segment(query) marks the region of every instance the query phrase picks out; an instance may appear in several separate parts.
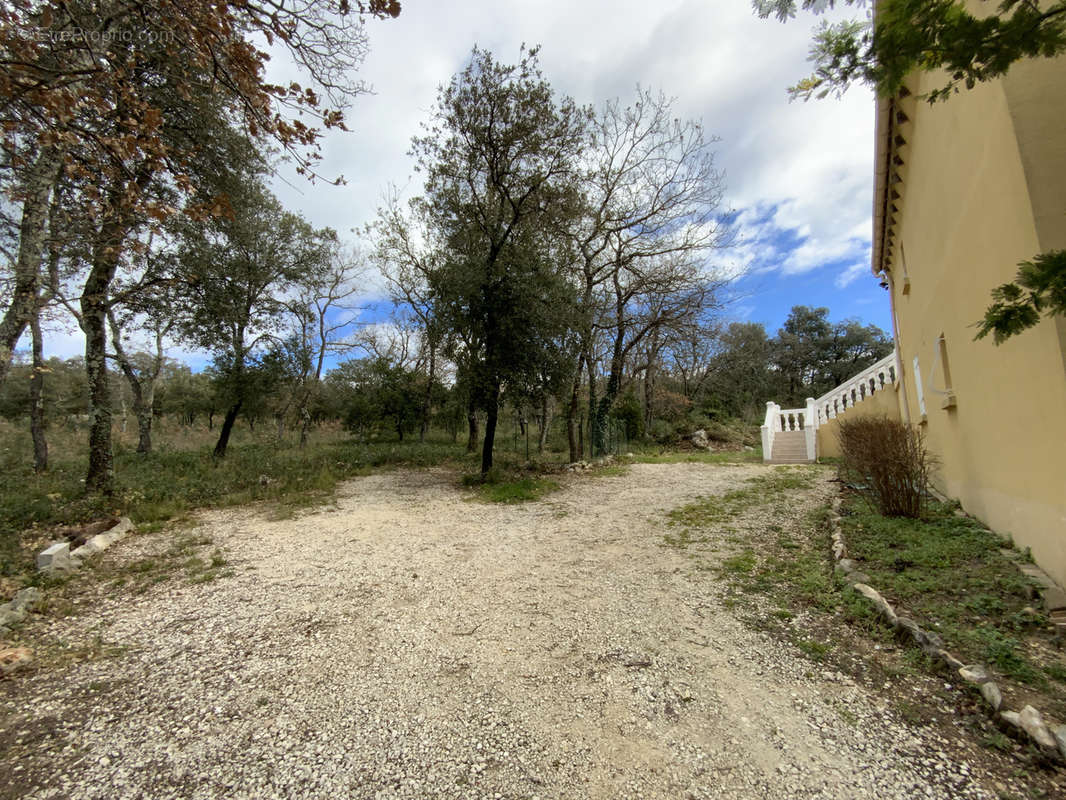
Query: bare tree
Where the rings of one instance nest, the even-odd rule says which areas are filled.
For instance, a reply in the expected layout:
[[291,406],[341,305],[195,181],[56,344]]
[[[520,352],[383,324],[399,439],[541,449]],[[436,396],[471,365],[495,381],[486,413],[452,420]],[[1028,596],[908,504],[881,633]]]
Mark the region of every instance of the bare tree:
[[[719,216],[725,178],[715,167],[711,144],[698,121],[683,122],[672,115],[672,99],[639,88],[636,103],[624,108],[618,100],[607,103],[597,116],[584,177],[584,211],[573,233],[579,260],[576,271],[580,286],[583,324],[580,358],[589,374],[589,403],[594,451],[602,451],[606,419],[623,386],[626,358],[637,344],[660,328],[704,311],[725,279],[706,264],[713,252],[731,243],[732,231]],[[604,397],[596,399],[593,346],[597,329],[610,337]],[[576,458],[575,411],[580,369],[576,378],[569,410],[570,457]]]
[[357,346],[350,334],[358,310],[351,301],[362,290],[362,281],[366,273],[365,257],[357,249],[345,246],[334,239],[325,254],[328,259],[327,267],[323,272],[310,274],[300,288],[296,300],[288,304],[294,323],[296,339],[302,351],[306,352],[296,376],[296,412],[300,422],[299,446],[305,448],[312,419],[310,411],[311,402],[320,388],[326,358],[331,354],[341,354]]

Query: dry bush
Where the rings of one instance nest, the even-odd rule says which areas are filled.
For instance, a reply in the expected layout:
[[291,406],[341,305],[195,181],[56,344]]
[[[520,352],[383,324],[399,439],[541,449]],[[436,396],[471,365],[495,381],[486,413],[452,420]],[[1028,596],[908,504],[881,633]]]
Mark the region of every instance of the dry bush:
[[858,488],[870,503],[884,516],[920,518],[925,509],[930,479],[935,460],[926,447],[923,430],[886,417],[863,417],[855,420],[840,420],[838,433],[842,454],[841,477]]

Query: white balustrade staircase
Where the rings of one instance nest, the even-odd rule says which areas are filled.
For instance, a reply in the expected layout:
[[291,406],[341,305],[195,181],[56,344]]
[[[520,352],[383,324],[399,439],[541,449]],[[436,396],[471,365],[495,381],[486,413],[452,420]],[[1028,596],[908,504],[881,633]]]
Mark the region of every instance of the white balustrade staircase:
[[817,456],[817,429],[852,407],[879,392],[894,386],[898,379],[897,354],[893,352],[818,399],[807,398],[805,408],[783,409],[772,401],[768,402],[765,420],[761,430],[764,462],[776,464],[813,463]]
[[803,430],[777,432],[774,437],[770,462],[774,464],[784,464],[807,463],[811,460],[807,454],[806,436]]

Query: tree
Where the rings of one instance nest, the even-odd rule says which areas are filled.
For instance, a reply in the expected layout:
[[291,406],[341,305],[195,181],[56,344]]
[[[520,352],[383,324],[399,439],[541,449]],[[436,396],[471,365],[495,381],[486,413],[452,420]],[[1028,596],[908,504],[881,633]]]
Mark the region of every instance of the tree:
[[[813,73],[789,89],[791,96],[805,99],[843,93],[853,82],[869,84],[881,96],[891,96],[899,90],[908,74],[916,70],[947,73],[946,83],[928,94],[929,101],[944,100],[965,87],[1004,76],[1014,62],[1031,57],[1052,58],[1066,51],[1066,0],[1053,0],[1044,3],[1004,0],[990,13],[973,13],[963,0],[883,0],[876,5],[876,13],[862,20],[853,19],[831,24],[824,20],[812,43],[810,58],[814,65]],[[782,22],[794,17],[800,4],[804,10],[819,13],[837,6],[834,0],[753,0],[753,7],[760,17],[776,16]],[[867,0],[843,0],[842,5],[864,8]]]
[[293,397],[300,426],[299,447],[305,447],[312,418],[310,407],[320,387],[326,357],[330,354],[346,352],[354,346],[347,333],[355,320],[350,301],[361,288],[359,283],[365,272],[365,263],[360,253],[341,244],[333,231],[322,231],[323,253],[328,260],[303,276],[299,283],[297,298],[286,303],[292,322],[293,331],[283,344],[289,356],[289,370],[294,380]]
[[300,216],[284,211],[258,174],[243,172],[223,177],[225,191],[233,210],[229,216],[214,217],[199,223],[182,220],[174,225],[179,243],[177,257],[181,276],[184,314],[180,322],[181,335],[192,344],[215,353],[216,369],[226,389],[228,405],[214,454],[224,458],[234,423],[251,396],[254,374],[248,370],[258,349],[275,340],[285,308],[283,294],[328,260],[328,245],[333,232],[315,232]]
[[833,387],[838,386],[853,375],[892,352],[893,343],[886,333],[874,325],[864,326],[856,320],[850,319],[833,324],[828,319],[829,309],[795,306],[771,344],[772,361],[782,381],[781,391],[785,402],[801,406],[807,396],[817,398]]
[[[603,451],[603,434],[611,407],[624,388],[623,368],[630,353],[646,338],[658,336],[665,328],[699,318],[715,303],[715,291],[723,281],[705,263],[711,252],[728,244],[731,233],[718,214],[724,186],[723,174],[714,167],[713,142],[697,121],[680,121],[674,114],[670,98],[639,89],[636,102],[626,108],[617,100],[607,103],[594,120],[591,145],[582,177],[582,198],[572,235],[577,255],[581,319],[579,351],[588,374],[590,415],[595,451]],[[608,341],[608,373],[603,397],[596,400],[594,343],[601,333]],[[568,428],[572,460],[577,458],[575,433],[577,384],[571,390]]]
[[778,373],[782,376],[784,397],[787,403],[794,405],[802,403],[806,396],[818,397],[821,393],[815,388],[820,384],[826,349],[833,334],[833,328],[828,319],[829,309],[824,307],[794,306],[773,343],[773,361]]
[[400,440],[415,429],[420,415],[420,406],[417,373],[401,364],[382,357],[373,357],[340,363],[330,374],[331,381],[344,385],[345,423],[349,430],[361,432],[365,435],[375,430],[381,422],[387,422]]
[[412,151],[426,177],[424,198],[414,203],[415,212],[425,218],[435,246],[443,255],[428,280],[437,316],[459,335],[466,375],[476,405],[484,410],[487,417],[481,464],[483,475],[491,468],[501,394],[505,384],[537,370],[542,364],[541,353],[566,327],[559,313],[570,304],[562,267],[551,258],[557,213],[573,195],[577,159],[585,137],[587,114],[567,98],[557,101],[538,69],[536,50],[524,51],[518,65],[501,65],[489,53],[475,48],[466,67],[441,89],[427,134],[414,140]]
[[705,410],[721,411],[730,416],[740,416],[752,420],[757,419],[766,401],[774,397],[775,375],[771,370],[771,342],[762,323],[733,322],[723,331],[717,343],[717,351],[710,360],[707,371],[707,395],[702,404]]
[[[43,217],[51,184],[60,173],[78,186],[79,202],[92,229],[84,250],[89,268],[80,299],[90,391],[90,450],[86,489],[110,492],[112,477],[109,382],[106,356],[108,303],[111,283],[138,231],[178,213],[181,198],[197,194],[190,166],[212,144],[204,118],[224,118],[255,138],[274,141],[296,160],[299,172],[312,175],[321,127],[343,127],[343,107],[364,88],[351,77],[367,49],[361,14],[398,15],[399,3],[376,0],[353,7],[345,0],[311,0],[299,3],[258,3],[178,4],[167,0],[103,3],[15,0],[0,11],[0,111],[5,170],[0,176],[6,194],[21,205],[22,230],[13,299],[0,323],[0,381],[6,371],[14,344],[28,323],[40,270]],[[253,42],[256,35],[285,48],[321,91],[265,82],[267,53]],[[218,199],[200,197],[182,213],[202,216],[223,211]]]
[[422,356],[427,378],[422,405],[422,418],[419,433],[422,442],[428,429],[431,412],[431,392],[437,378],[438,362],[446,332],[435,310],[429,281],[440,253],[427,252],[416,244],[415,237],[424,238],[424,221],[413,215],[404,214],[394,194],[379,212],[378,220],[373,228],[376,234],[377,248],[376,257],[387,283],[394,306],[402,306],[419,327]]
[[146,328],[152,334],[152,353],[128,353],[123,343],[122,325],[118,320],[113,309],[109,309],[108,316],[114,353],[113,358],[117,361],[133,395],[133,408],[138,424],[138,438],[137,453],[148,454],[152,449],[151,435],[154,412],[156,382],[161,374],[165,362],[164,339],[173,328],[176,320],[172,318],[157,317],[149,322]]

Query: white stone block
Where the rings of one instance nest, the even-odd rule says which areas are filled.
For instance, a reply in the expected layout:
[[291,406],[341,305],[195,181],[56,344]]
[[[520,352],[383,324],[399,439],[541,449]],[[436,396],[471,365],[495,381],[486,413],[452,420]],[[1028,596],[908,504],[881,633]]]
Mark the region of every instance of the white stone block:
[[69,542],[56,542],[37,555],[36,563],[39,570],[52,569],[69,564],[71,554]]

